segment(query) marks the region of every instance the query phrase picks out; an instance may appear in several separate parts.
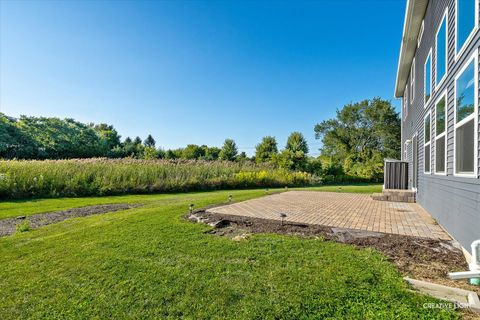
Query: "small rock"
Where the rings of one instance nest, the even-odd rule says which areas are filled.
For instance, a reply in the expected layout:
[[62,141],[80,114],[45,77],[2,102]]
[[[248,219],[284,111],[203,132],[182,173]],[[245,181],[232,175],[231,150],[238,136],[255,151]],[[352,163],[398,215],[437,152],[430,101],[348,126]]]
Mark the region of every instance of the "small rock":
[[221,219],[221,220],[216,221],[212,223],[209,223],[209,225],[215,228],[224,228],[230,226],[230,221],[225,219]]
[[247,240],[251,237],[249,236],[251,235],[243,233],[245,234],[238,235],[232,238],[233,241],[238,241],[236,242],[241,241]]
[[22,220],[26,219],[26,216],[17,216],[16,219],[18,220]]

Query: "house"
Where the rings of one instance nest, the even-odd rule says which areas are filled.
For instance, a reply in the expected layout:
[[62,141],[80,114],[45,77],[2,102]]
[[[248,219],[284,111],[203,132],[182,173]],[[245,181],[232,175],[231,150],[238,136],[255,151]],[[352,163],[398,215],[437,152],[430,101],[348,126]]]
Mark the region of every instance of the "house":
[[416,192],[417,202],[427,210],[465,249],[469,249],[472,242],[480,238],[479,119],[478,94],[479,86],[479,51],[480,43],[479,20],[479,0],[408,0],[407,5],[394,96],[402,99],[402,159],[409,162],[408,188]]

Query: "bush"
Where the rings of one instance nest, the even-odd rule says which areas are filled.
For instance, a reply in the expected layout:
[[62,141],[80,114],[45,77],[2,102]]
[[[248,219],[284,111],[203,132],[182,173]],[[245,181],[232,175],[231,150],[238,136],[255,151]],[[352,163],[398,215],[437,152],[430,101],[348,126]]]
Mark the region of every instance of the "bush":
[[24,221],[16,226],[16,231],[19,232],[26,232],[30,230],[31,230],[31,226],[29,220],[24,220]]

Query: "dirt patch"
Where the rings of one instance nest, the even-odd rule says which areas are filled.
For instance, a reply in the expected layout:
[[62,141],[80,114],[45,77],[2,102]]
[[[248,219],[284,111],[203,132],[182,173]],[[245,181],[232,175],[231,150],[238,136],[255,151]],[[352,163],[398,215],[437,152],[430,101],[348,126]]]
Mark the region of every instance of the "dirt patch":
[[293,235],[304,237],[319,237],[325,240],[349,244],[362,248],[373,248],[381,252],[396,265],[402,274],[409,277],[473,291],[480,293],[480,288],[469,284],[465,281],[456,281],[448,279],[447,272],[468,270],[468,266],[460,248],[454,241],[438,240],[399,235],[387,234],[376,232],[338,228],[319,225],[298,224],[288,222],[282,223],[277,220],[273,220],[208,213],[204,211],[197,211],[188,215],[187,219],[196,222],[210,224],[214,228],[208,233],[229,237],[234,240],[241,239],[248,239],[248,234],[263,233],[273,233]]
[[105,205],[101,205],[89,206],[60,211],[37,214],[26,217],[22,216],[0,220],[0,237],[7,236],[15,233],[18,225],[25,224],[28,220],[28,229],[35,229],[47,225],[63,221],[67,219],[92,215],[108,213],[132,208],[141,206],[141,204],[107,204]]

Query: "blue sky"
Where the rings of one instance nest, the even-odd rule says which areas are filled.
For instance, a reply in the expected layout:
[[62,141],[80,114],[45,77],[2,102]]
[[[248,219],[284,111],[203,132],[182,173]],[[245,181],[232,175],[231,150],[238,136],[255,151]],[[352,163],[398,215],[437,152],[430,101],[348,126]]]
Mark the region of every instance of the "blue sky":
[[27,115],[69,117],[85,122],[105,122],[114,125],[123,137],[152,134],[157,141],[157,145],[166,148],[180,147],[190,143],[220,146],[225,138],[234,138],[241,150],[251,154],[262,136],[274,135],[282,148],[290,131],[301,131],[311,145],[311,154],[318,154],[319,141],[314,140],[313,125],[335,115],[335,110],[350,102],[378,96],[392,101],[398,109],[399,101],[392,99],[405,7],[403,0],[353,1],[331,1],[311,2],[209,1],[151,1],[147,2],[131,1],[0,1],[0,111],[11,116]]

